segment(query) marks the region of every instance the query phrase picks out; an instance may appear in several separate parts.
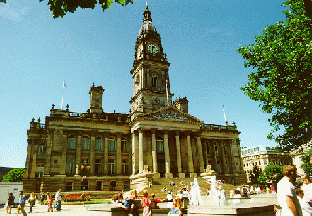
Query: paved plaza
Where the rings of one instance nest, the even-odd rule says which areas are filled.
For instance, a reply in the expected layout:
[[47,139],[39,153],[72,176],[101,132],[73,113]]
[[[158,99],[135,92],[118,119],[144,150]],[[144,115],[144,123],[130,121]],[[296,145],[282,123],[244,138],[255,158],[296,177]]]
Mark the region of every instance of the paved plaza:
[[[29,211],[29,205],[26,205],[25,212],[26,210],[27,215],[42,216],[40,215],[60,216],[99,216],[99,215],[104,216],[108,216],[112,215],[108,212],[102,211],[90,211],[88,210],[90,206],[91,205],[84,205],[86,206],[80,205],[62,205],[62,211],[57,212],[55,211],[51,212],[47,212],[47,205],[43,205],[37,204],[33,208],[33,213],[28,213]],[[5,208],[1,208],[0,210],[0,214],[1,216],[6,215],[8,215]],[[17,215],[17,208],[12,208],[12,214],[10,215]],[[92,207],[97,207],[95,206],[101,207],[101,205],[99,204],[92,204]],[[22,216],[21,212],[19,215]]]
[[[25,209],[28,215],[41,216],[41,215],[60,216],[111,216],[111,213],[106,211],[109,205],[107,204],[88,204],[84,206],[82,205],[62,205],[62,211],[58,212],[54,211],[55,212],[47,212],[47,205],[43,205],[37,204],[33,208],[33,213],[29,213],[29,204],[27,204]],[[251,207],[260,205],[277,204],[276,198],[276,194],[262,194],[260,195],[256,195],[252,196],[250,200],[245,201],[249,203],[244,203],[244,207]],[[6,210],[3,206],[0,210],[0,216],[7,215]],[[17,208],[12,208],[12,215],[17,215]],[[153,216],[160,216],[157,214],[153,214]],[[202,197],[205,204],[205,197]],[[19,215],[22,216],[21,212]]]

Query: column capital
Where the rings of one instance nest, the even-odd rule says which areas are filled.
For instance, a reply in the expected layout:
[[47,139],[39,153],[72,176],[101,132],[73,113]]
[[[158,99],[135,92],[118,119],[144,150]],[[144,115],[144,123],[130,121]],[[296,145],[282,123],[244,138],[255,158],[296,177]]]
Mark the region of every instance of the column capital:
[[179,136],[180,135],[180,131],[178,130],[175,131],[175,136]]
[[151,128],[150,130],[152,134],[155,134],[157,130],[157,128]]
[[142,128],[138,128],[136,131],[140,132],[138,133],[144,132],[144,129]]

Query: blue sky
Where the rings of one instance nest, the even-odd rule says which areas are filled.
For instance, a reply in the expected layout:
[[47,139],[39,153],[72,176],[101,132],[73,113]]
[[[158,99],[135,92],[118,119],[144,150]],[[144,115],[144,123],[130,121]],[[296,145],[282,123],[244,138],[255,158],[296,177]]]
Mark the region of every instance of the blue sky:
[[[32,118],[44,120],[49,113],[53,103],[57,109],[61,107],[62,96],[64,96],[64,104],[69,104],[70,111],[82,113],[89,108],[89,90],[93,82],[97,85],[102,85],[105,90],[103,97],[103,106],[104,112],[128,113],[130,108],[129,101],[132,95],[132,78],[130,72],[134,60],[135,44],[143,18],[146,1],[136,0],[126,7],[116,4],[104,12],[98,4],[95,9],[79,9],[73,14],[68,14],[63,18],[53,19],[47,5],[48,0],[40,1],[29,1],[7,0],[7,4],[0,3],[0,147],[0,166],[11,167],[24,167],[26,158],[27,142],[27,129]],[[267,120],[271,116],[261,112],[258,102],[251,101],[240,89],[247,81],[247,76],[253,70],[244,68],[244,59],[235,51],[240,47],[255,42],[255,35],[260,35],[265,26],[284,19],[282,1],[274,0],[239,0],[235,1],[223,0],[216,1],[206,0],[187,1],[175,0],[150,0],[148,2],[154,25],[161,36],[164,50],[170,63],[169,71],[171,91],[177,97],[187,97],[189,101],[189,113],[208,124],[225,124],[222,108],[224,104],[227,119],[231,124],[234,120],[240,133],[241,146],[276,145],[265,138],[271,129]],[[67,86],[63,92],[62,83],[64,79]]]

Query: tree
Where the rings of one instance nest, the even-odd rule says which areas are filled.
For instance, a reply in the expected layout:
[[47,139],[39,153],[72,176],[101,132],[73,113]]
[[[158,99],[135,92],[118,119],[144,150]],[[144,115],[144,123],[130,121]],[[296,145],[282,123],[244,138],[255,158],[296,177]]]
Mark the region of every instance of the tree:
[[301,166],[301,167],[305,172],[306,174],[310,175],[312,172],[312,149],[308,149],[310,150],[305,154],[302,156],[301,157],[301,161],[303,162]]
[[250,44],[244,47],[240,47],[237,51],[242,55],[245,60],[244,67],[253,67],[254,71],[248,76],[248,83],[242,89],[247,96],[256,101],[260,102],[260,106],[263,112],[273,114],[269,120],[270,124],[273,128],[268,135],[268,139],[273,139],[285,150],[300,148],[300,146],[309,142],[312,137],[312,71],[312,30],[311,19],[307,16],[301,0],[288,0],[282,5],[286,7],[285,13],[286,19],[275,24],[266,26],[262,35],[256,36],[255,40],[256,44]]
[[259,178],[262,172],[262,170],[256,165],[254,165],[252,170],[250,171],[249,171],[251,183],[254,184],[258,185],[260,182],[259,183]]
[[[96,4],[97,4],[97,0],[49,0],[48,5],[50,5],[50,6],[49,10],[52,11],[53,18],[63,17],[68,12],[74,13],[78,7],[80,7],[84,9],[86,8],[90,8],[94,9]],[[105,9],[109,9],[114,1],[114,0],[99,0],[99,5],[100,3],[104,12]],[[115,2],[116,2],[124,6],[128,5],[130,2],[133,3],[133,0],[115,0]],[[44,0],[38,0],[41,2]]]
[[22,182],[23,177],[24,173],[24,168],[16,168],[11,170],[4,176],[2,181],[5,182]]
[[264,170],[261,174],[258,179],[259,183],[264,184],[271,182],[272,183],[275,185],[279,180],[283,178],[283,166],[281,166],[277,164],[270,163]]

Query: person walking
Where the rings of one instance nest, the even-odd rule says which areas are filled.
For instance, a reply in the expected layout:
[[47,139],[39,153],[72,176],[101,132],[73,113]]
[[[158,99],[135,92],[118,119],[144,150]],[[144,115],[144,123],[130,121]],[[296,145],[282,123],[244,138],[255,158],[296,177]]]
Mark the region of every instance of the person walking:
[[82,203],[84,207],[84,204],[86,196],[84,190],[81,196],[82,199]]
[[29,213],[32,213],[33,206],[35,205],[36,197],[36,196],[34,192],[32,192],[29,198],[30,208],[30,209]]
[[42,192],[40,197],[41,205],[44,205],[44,200],[45,196],[44,192]]
[[277,198],[280,205],[282,209],[282,216],[302,216],[302,212],[298,198],[296,193],[294,183],[296,179],[297,174],[297,170],[295,166],[293,165],[285,165],[283,169],[283,173],[284,177],[278,182],[277,187]]
[[8,197],[6,210],[8,214],[11,214],[11,210],[13,205],[14,205],[14,201],[15,197],[14,198],[13,193],[9,193],[9,197]]
[[56,194],[55,197],[56,202],[55,207],[56,211],[61,211],[61,200],[62,198],[61,189],[59,189]]
[[145,189],[145,191],[143,191],[143,199],[141,200],[141,204],[143,208],[143,216],[151,216],[152,214],[151,207],[150,209],[151,201],[148,197],[148,193]]
[[19,194],[19,199],[18,201],[19,205],[18,203],[17,214],[18,214],[20,210],[22,212],[23,216],[27,216],[27,213],[25,211],[24,206],[25,208],[25,204],[26,198],[24,194],[23,196],[23,191],[20,191]]
[[48,212],[51,212],[49,211],[53,212],[52,203],[53,203],[53,199],[52,195],[49,194],[49,192],[47,192],[47,198]]

